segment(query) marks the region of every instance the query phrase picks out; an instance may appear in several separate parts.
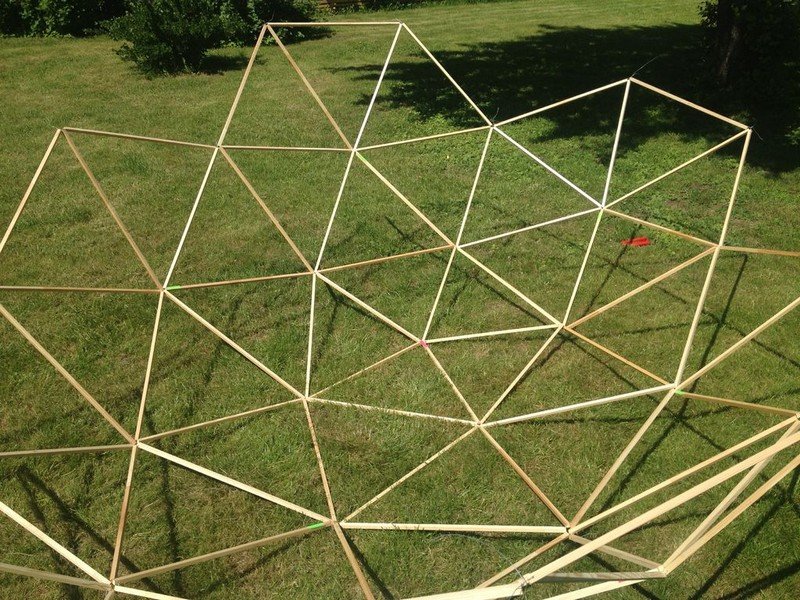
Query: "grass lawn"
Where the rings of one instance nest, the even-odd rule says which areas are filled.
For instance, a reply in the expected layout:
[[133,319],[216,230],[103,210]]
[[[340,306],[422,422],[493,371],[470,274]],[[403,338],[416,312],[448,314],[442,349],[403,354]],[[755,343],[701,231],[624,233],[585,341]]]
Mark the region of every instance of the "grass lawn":
[[[15,320],[0,319],[0,453],[63,447],[120,446],[88,452],[0,457],[0,500],[101,573],[145,592],[192,598],[359,598],[366,584],[377,598],[395,599],[475,587],[553,538],[544,532],[489,533],[347,529],[345,543],[329,522],[331,501],[338,519],[367,523],[562,526],[561,514],[571,521],[628,442],[665,396],[660,384],[675,381],[713,251],[723,226],[744,137],[627,197],[657,176],[738,133],[738,128],[632,84],[612,180],[605,184],[625,84],[518,121],[487,129],[395,146],[386,143],[483,126],[483,120],[403,31],[354,159],[275,45],[263,45],[225,138],[226,152],[214,150],[248,58],[249,48],[214,51],[205,74],[145,79],[119,60],[109,39],[0,39],[0,139],[0,223],[5,230],[56,127],[88,128],[193,142],[183,146],[73,132],[68,137],[95,176],[148,266],[142,265],[62,135],[0,258],[0,302]],[[446,5],[349,15],[348,20],[404,20],[494,123],[631,75],[746,121],[752,117],[708,88],[703,71],[696,1],[545,0]],[[794,311],[672,398],[584,515],[584,521],[779,423],[800,409],[800,321]],[[613,598],[794,598],[800,583],[800,493],[795,472],[668,577],[614,590]],[[682,374],[689,377],[800,295],[800,256],[722,249]],[[800,251],[800,158],[766,130],[753,139],[726,235],[730,247]],[[328,35],[288,46],[348,140],[355,141],[396,27],[330,28]],[[662,563],[737,483],[735,478],[613,543],[613,547]],[[84,572],[4,517],[0,521],[0,562],[85,579]],[[777,431],[686,479],[579,531],[594,539],[779,440]],[[0,598],[108,598],[104,591],[0,573]],[[593,553],[564,569],[571,572],[640,571],[644,568],[619,555]],[[288,532],[291,536],[141,578],[136,573]],[[506,584],[581,546],[565,540],[498,581]],[[515,421],[515,417],[617,394],[632,395],[621,401]],[[26,329],[81,385],[72,387],[13,327]],[[584,587],[586,583],[540,583],[525,589],[524,598],[542,598]],[[779,454],[746,489],[750,494],[792,458],[793,446]],[[594,312],[679,264],[685,267],[609,310]],[[206,187],[177,260],[172,260],[211,158]],[[242,483],[237,489],[177,464],[175,456]],[[132,481],[119,557],[114,552],[125,483]],[[759,411],[699,399],[698,393],[780,409]],[[107,291],[47,293],[19,286],[77,286]],[[520,149],[534,152],[575,184],[570,188]],[[416,215],[375,173],[380,173],[436,226]],[[330,231],[327,225],[346,169],[350,170]],[[438,458],[384,495],[380,494],[435,454]],[[263,200],[294,246],[288,244],[254,196]],[[132,451],[121,430],[142,439],[149,447]],[[515,333],[447,341],[451,337],[518,329]],[[533,479],[556,511],[531,492],[525,478]],[[592,210],[605,193],[617,212]],[[645,248],[620,244],[637,235],[650,238]],[[277,503],[250,493],[254,487],[286,501]],[[257,150],[248,146],[300,146],[294,150]],[[397,254],[395,260],[342,267]],[[97,399],[106,419],[85,398]]]

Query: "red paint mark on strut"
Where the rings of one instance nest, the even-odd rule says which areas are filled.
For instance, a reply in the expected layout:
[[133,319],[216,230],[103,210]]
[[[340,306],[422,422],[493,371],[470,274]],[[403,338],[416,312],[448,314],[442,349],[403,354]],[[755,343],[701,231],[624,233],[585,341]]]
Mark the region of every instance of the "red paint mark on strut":
[[641,247],[650,245],[650,239],[646,237],[633,237],[635,238],[626,239],[621,241],[621,244],[627,246]]
[[423,347],[425,348],[429,348],[429,343],[424,340],[420,340],[419,344]]

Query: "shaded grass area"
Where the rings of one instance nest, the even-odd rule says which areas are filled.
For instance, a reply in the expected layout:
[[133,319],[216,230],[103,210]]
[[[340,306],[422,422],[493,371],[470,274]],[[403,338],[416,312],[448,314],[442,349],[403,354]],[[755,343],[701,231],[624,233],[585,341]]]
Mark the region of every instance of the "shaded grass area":
[[[695,4],[617,3],[499,3],[469,7],[439,6],[347,18],[402,18],[417,32],[489,116],[499,120],[624,76],[663,53],[637,76],[698,101],[714,100],[700,78]],[[317,280],[311,392],[321,399],[310,406],[339,517],[355,510],[467,429],[461,424],[324,404],[333,400],[469,419],[466,408],[423,350],[417,347],[356,380],[336,382],[411,343],[334,288]],[[74,125],[214,143],[237,85],[246,51],[219,51],[219,74],[144,81],[119,64],[104,39],[87,40],[1,40],[0,53],[10,66],[0,94],[12,117],[2,121],[2,136],[14,142],[0,160],[0,216],[7,222],[53,126]],[[312,520],[145,453],[137,463],[120,573],[126,574],[311,524]],[[0,291],[0,300],[128,431],[136,425],[156,295],[56,295]],[[0,260],[1,283],[153,286],[63,144]],[[294,397],[171,302],[165,301],[142,433],[149,435],[289,400]],[[619,598],[791,597],[800,567],[800,547],[790,535],[800,517],[796,479],[788,479],[670,578],[615,592]],[[103,572],[111,563],[127,450],[57,458],[1,459],[0,498]],[[74,139],[159,278],[165,277],[210,152],[75,135]],[[480,434],[475,432],[424,471],[364,511],[359,519],[553,525],[553,518]],[[493,429],[493,434],[569,519],[661,397],[646,397]],[[326,514],[315,457],[301,405],[294,403],[262,414],[158,440],[154,446]],[[325,528],[288,541],[138,581],[135,587],[191,597],[358,597],[358,585],[332,531]],[[353,531],[347,533],[375,593],[389,599],[474,586],[546,541],[544,537]],[[218,159],[171,283],[178,285],[303,271],[302,265],[228,164]],[[311,277],[302,276],[216,288],[175,290],[175,295],[301,391],[305,382]],[[118,434],[4,322],[1,449],[122,443]],[[758,414],[676,397],[598,501],[596,513],[776,422]],[[705,364],[799,294],[797,259],[727,252],[721,256],[689,363],[690,370]],[[577,329],[663,378],[672,378],[708,263],[708,258]],[[504,139],[494,134],[464,233],[468,242],[593,207],[585,197],[560,183]],[[239,151],[230,154],[312,264],[326,226],[347,154]],[[556,316],[563,318],[596,216],[592,214],[473,247],[469,252]],[[480,133],[362,153],[450,237],[455,237],[486,134]],[[443,243],[359,161],[347,186],[321,266],[327,268],[401,252],[431,249]],[[615,198],[725,138],[732,130],[640,90],[633,92],[609,199]],[[556,337],[494,416],[504,418],[658,384],[570,333]],[[596,197],[602,195],[621,94],[619,88],[503,129]],[[699,253],[704,246],[606,214],[570,314],[577,319]],[[471,127],[477,117],[405,37],[363,139],[368,144]],[[271,45],[262,49],[228,143],[342,145]],[[766,138],[755,140],[728,238],[734,244],[800,249],[796,229],[797,157]],[[290,48],[349,136],[354,135],[392,35],[392,28],[307,41]],[[616,206],[642,219],[716,241],[741,145],[734,145]],[[797,317],[782,321],[729,363],[699,380],[693,391],[798,410]],[[451,268],[428,338],[544,324],[547,316],[460,255]],[[328,272],[331,279],[421,337],[450,253],[442,250],[367,267]],[[430,345],[471,408],[482,417],[550,335],[540,332]],[[622,547],[656,560],[701,521],[720,494],[689,505],[620,542]],[[0,561],[76,575],[75,569],[3,520]],[[3,575],[0,580],[5,597],[95,598],[98,594]],[[574,565],[575,570],[631,570],[630,563],[594,556]],[[532,599],[566,591],[570,586],[547,584],[526,591]],[[652,238],[647,248],[630,248],[618,242],[641,234]],[[573,547],[560,547],[525,568],[532,569]]]

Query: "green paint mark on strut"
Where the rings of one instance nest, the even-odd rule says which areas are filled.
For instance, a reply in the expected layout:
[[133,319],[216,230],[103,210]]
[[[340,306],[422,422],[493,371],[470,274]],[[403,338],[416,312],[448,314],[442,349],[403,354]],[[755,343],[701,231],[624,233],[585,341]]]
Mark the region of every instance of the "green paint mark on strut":
[[166,287],[166,290],[169,291],[177,290],[181,289],[181,286],[179,285],[171,285]]
[[685,392],[681,390],[675,390],[674,394],[675,393],[677,395],[685,395],[686,392]]
[[320,522],[312,524],[308,526],[307,525],[307,529],[317,529],[322,527],[326,525],[325,524],[324,522]]

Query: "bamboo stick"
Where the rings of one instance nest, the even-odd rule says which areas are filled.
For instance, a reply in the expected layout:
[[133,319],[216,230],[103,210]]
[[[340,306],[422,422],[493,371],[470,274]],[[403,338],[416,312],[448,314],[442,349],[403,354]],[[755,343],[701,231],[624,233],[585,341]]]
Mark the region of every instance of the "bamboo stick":
[[357,158],[379,179],[419,218],[437,235],[442,239],[449,248],[454,245],[447,235],[442,232],[429,218],[387,179],[359,152],[356,153]]
[[69,576],[58,573],[53,573],[25,567],[4,563],[0,563],[0,572],[27,577],[40,580],[85,588],[100,590],[105,590],[109,589],[109,584],[104,584],[96,581]]
[[464,129],[414,138],[359,147],[360,152],[374,150],[417,142],[423,142],[459,135],[488,130],[490,125],[481,126]]
[[336,522],[337,517],[329,482],[326,473],[319,445],[315,427],[309,407],[307,398],[303,398],[302,402],[309,429],[310,437],[314,450],[327,503],[331,518]]
[[713,153],[730,144],[746,134],[746,131],[742,131],[699,154],[640,186],[607,204],[606,207],[608,208],[630,197],[688,166],[701,159]]
[[648,289],[693,264],[704,258],[716,250],[714,247],[710,247],[689,259],[673,267],[665,272],[650,280],[610,302],[598,308],[586,315],[575,320],[567,326],[571,330],[585,322],[596,317],[639,293]]
[[186,598],[159,593],[141,589],[131,588],[124,586],[114,586],[114,592],[140,597],[147,598],[153,600],[188,600]]
[[759,335],[764,331],[797,307],[800,303],[800,296],[780,311],[764,322],[755,329],[733,344],[693,374],[680,382],[679,389],[683,389],[701,377],[744,345]]
[[41,449],[6,451],[0,452],[0,458],[11,458],[33,456],[54,455],[84,453],[101,453],[114,450],[129,449],[133,448],[131,444],[118,444],[116,445],[107,445],[74,447],[65,447]]
[[590,345],[641,373],[642,374],[662,384],[671,385],[666,380],[610,349],[596,341],[576,331],[566,324],[563,330],[569,332]]
[[271,25],[268,23],[265,27],[288,61],[293,69],[300,78],[308,91],[314,99],[337,134],[348,149],[352,149],[352,145],[326,106],[284,45]]
[[395,260],[432,253],[453,248],[453,244],[447,244],[439,246],[401,253],[379,258],[364,260],[347,264],[334,266],[318,269],[318,273],[328,273],[337,271],[365,266],[369,266]]
[[124,224],[116,210],[110,202],[99,182],[96,178],[71,138],[66,132],[62,132],[64,137],[77,160],[89,179],[93,187],[113,219],[131,247],[140,262],[155,285],[160,288],[161,283],[146,258],[133,238],[129,230]]
[[268,207],[239,167],[222,146],[219,151],[243,183],[253,197],[298,258],[310,273],[314,269],[288,234],[272,211]]
[[522,468],[510,455],[484,427],[479,427],[480,431],[529,488],[564,527],[568,526],[569,522],[555,505]]
[[461,248],[468,248],[477,245],[482,244],[540,228],[570,220],[596,212],[602,209],[596,207],[588,209],[567,215],[551,219],[547,221],[526,226],[513,230],[497,234],[471,242],[459,244]]
[[707,401],[714,403],[719,403],[739,408],[761,412],[768,414],[787,416],[793,416],[800,414],[797,411],[747,402],[734,400],[689,392],[681,392],[681,395],[695,399]]
[[612,147],[612,151],[608,169],[603,193],[601,202],[602,206],[606,206],[619,145],[625,113],[628,101],[630,90],[630,78],[625,82],[625,86],[618,122]]
[[723,245],[720,250],[727,251],[757,254],[763,254],[790,257],[800,257],[800,251],[794,251],[748,247],[732,246],[727,246]]
[[319,271],[332,228],[334,220],[338,210],[355,156],[355,152],[350,152],[348,160],[337,194],[331,214],[329,218],[314,268],[316,272]]
[[599,496],[606,486],[629,455],[674,395],[674,390],[669,390],[661,401],[651,413],[620,454],[595,487],[592,492],[579,509],[571,521],[571,530],[574,531],[580,523],[583,517]]
[[546,409],[523,415],[516,416],[494,421],[485,424],[486,427],[492,427],[513,424],[564,413],[586,408],[594,407],[652,394],[673,389],[671,383],[641,390],[636,390],[607,397],[585,401],[569,405]]
[[580,287],[587,264],[592,251],[604,212],[600,211],[597,216],[593,230],[577,276],[576,281],[571,293],[562,322],[562,324],[566,324],[569,320],[570,315]]
[[[751,483],[758,476],[774,457],[774,455],[757,464],[753,467],[726,496],[706,517],[703,521],[678,547],[663,563],[670,564],[705,533],[709,530],[720,517],[738,498]],[[796,431],[800,428],[800,422],[795,422],[784,432],[780,439],[784,439]]]
[[266,545],[307,535],[316,530],[330,527],[331,523],[327,522],[310,526],[306,526],[283,533],[273,535],[257,540],[201,555],[126,575],[115,579],[115,583],[126,583],[151,577],[183,568],[261,547]]
[[264,37],[268,28],[268,24],[261,27],[257,40],[252,51],[247,65],[244,72],[225,122],[219,136],[215,149],[216,152],[223,144],[234,115],[240,101],[244,89],[255,61]]
[[561,327],[558,326],[539,349],[501,394],[499,398],[495,401],[483,417],[480,422],[482,424],[486,423],[491,414],[495,411],[506,398],[516,387],[519,383],[528,373],[535,363],[550,344],[561,331]]
[[127,517],[127,513],[132,489],[132,483],[138,448],[135,444],[131,449],[123,492],[123,494],[117,526],[109,575],[110,580],[115,580],[117,573],[121,556],[123,539]]
[[423,347],[429,357],[448,383],[453,391],[474,421],[474,423],[478,423],[478,417],[472,408],[458,388],[455,383],[427,344],[426,343]]
[[481,154],[475,176],[470,191],[464,213],[459,228],[456,239],[456,243],[451,252],[429,314],[422,337],[424,339],[428,336],[445,285],[454,261],[458,245],[462,238],[466,223],[486,157],[492,136],[492,129],[489,129],[486,138]]
[[742,150],[737,168],[736,174],[734,179],[733,188],[731,192],[718,244],[721,248],[724,245],[728,229],[731,221],[734,204],[738,191],[752,135],[752,130],[748,129],[745,136]]
[[599,548],[644,525],[691,500],[755,465],[767,458],[795,444],[800,442],[800,434],[796,433],[775,444],[738,464],[731,467],[654,508],[600,536],[583,546],[524,576],[525,585],[534,583],[543,577],[561,569]]
[[316,298],[317,276],[316,272],[312,272],[312,276],[311,297],[310,302],[309,325],[308,341],[307,346],[306,360],[305,379],[304,396],[308,397],[310,393],[312,374],[312,365],[313,351],[314,331],[316,308]]
[[492,125],[491,121],[449,73],[414,33],[404,22],[400,24],[406,31],[417,43],[423,51],[467,101],[487,125]]
[[747,130],[749,127],[741,123],[715,112],[672,94],[662,89],[635,78],[631,76],[630,81],[661,95],[700,111],[710,116],[714,117],[738,128]]
[[177,286],[168,286],[168,290],[177,289],[191,289],[215,287],[225,285],[255,283],[266,281],[308,276],[312,273],[308,271],[300,271],[300,272],[244,278],[209,282],[204,282],[192,284],[188,284]]
[[415,418],[430,419],[470,426],[474,425],[474,422],[462,419],[440,415],[416,412],[390,408],[381,406],[367,405],[321,398],[312,396],[307,399],[310,403],[325,404],[357,409],[362,410],[380,412]]
[[0,290],[13,292],[17,291],[22,292],[63,292],[100,293],[147,294],[159,294],[160,290],[156,288],[105,288],[83,287],[59,286],[31,286],[9,285],[0,285]]
[[303,394],[262,363],[238,344],[180,300],[167,290],[164,294],[174,303],[185,312],[191,316],[242,356],[260,370],[298,397],[303,397]]
[[6,504],[0,501],[0,512],[5,515],[17,524],[42,542],[66,560],[93,579],[93,580],[102,584],[109,585],[110,581],[62,545],[35,526]]
[[282,22],[269,22],[268,25],[275,27],[327,27],[350,26],[396,26],[402,23],[397,19],[396,21],[322,21]]
[[629,79],[622,79],[599,87],[544,106],[527,112],[517,116],[495,123],[499,127],[532,116],[563,105],[613,88],[624,84],[629,85]]
[[[658,569],[661,565],[658,563],[635,554],[609,546],[602,546],[597,549],[597,552],[606,554],[638,565],[650,569]],[[570,533],[569,540],[582,545],[584,545],[592,541],[576,534]]]
[[215,148],[212,153],[191,209],[185,226],[180,237],[178,245],[174,254],[163,283],[163,288],[168,288],[176,266],[195,216],[201,199],[206,187],[211,172],[216,161],[217,156],[219,152],[219,148]]
[[629,580],[625,581],[606,582],[554,596],[548,600],[576,600],[592,596],[637,584],[643,582],[643,580]]
[[628,214],[606,207],[605,212],[615,216],[655,230],[674,235],[682,238],[708,247],[715,248],[716,244],[707,240],[666,227],[653,222],[638,218]]
[[640,582],[647,579],[655,579],[667,577],[662,571],[651,571],[623,572],[611,571],[609,572],[561,572],[546,576],[539,580],[540,583],[572,583],[594,581],[611,581],[615,582],[626,581],[633,581]]
[[359,563],[353,552],[349,542],[343,532],[339,523],[333,522],[333,528],[337,536],[354,573],[366,600],[375,600],[374,596],[366,579]]
[[391,319],[378,311],[349,292],[321,273],[317,271],[317,277],[321,279],[328,285],[343,295],[363,309],[371,314],[375,317],[405,336],[414,341],[419,343],[419,338],[414,335]]
[[387,494],[403,483],[408,479],[426,467],[432,462],[450,450],[464,439],[475,432],[477,428],[473,427],[463,433],[437,452],[429,457],[413,469],[369,500],[346,517],[339,522],[343,524],[348,522],[367,508],[382,498]]
[[375,88],[372,94],[354,144],[354,151],[358,149],[368,121],[374,107],[375,102],[394,52],[402,28],[402,24],[398,23],[392,42],[378,78]]
[[0,304],[0,313],[47,361],[120,435],[129,443],[134,443],[134,439],[60,363],[30,334],[2,304]]
[[497,132],[513,145],[546,170],[593,204],[600,208],[603,206],[595,199],[581,188],[568,179],[540,158],[501,129],[495,126],[492,130]]
[[533,308],[553,324],[560,325],[563,323],[556,318],[513,285],[468,252],[462,248],[457,247],[456,250],[480,268],[504,287],[510,291],[521,300]]
[[519,569],[557,545],[563,542],[569,538],[569,533],[565,532],[554,538],[525,556],[515,562],[495,575],[476,586],[476,589],[489,587],[511,574],[519,571]]
[[551,324],[544,325],[518,328],[502,330],[498,330],[468,334],[434,338],[426,340],[426,343],[431,344],[478,339],[482,338],[499,336],[555,329],[559,325]]
[[454,532],[483,533],[509,533],[532,534],[563,534],[566,528],[557,526],[509,525],[463,524],[421,523],[392,523],[370,522],[358,522],[344,521],[339,524],[344,529],[390,531]]
[[318,521],[327,522],[328,518],[313,511],[269,493],[221,474],[149,445],[140,441],[138,447],[147,452],[212,479],[293,511],[304,515]]
[[388,361],[401,355],[410,350],[419,346],[419,342],[413,342],[413,343],[388,356],[383,358],[376,362],[368,366],[363,368],[356,372],[312,394],[310,398],[313,399],[335,387],[341,384],[351,380],[373,369],[378,367]]
[[514,597],[518,597],[523,595],[523,586],[514,583],[500,586],[494,586],[489,588],[465,590],[461,591],[429,595],[407,598],[405,600],[503,600]]
[[757,434],[679,473],[645,490],[634,496],[582,521],[570,530],[573,535],[583,530],[617,512],[694,474],[760,441],[795,422],[793,417]]
[[105,137],[110,137],[157,143],[163,144],[212,149],[214,148],[213,144],[208,144],[147,136],[106,131],[85,128],[73,127],[62,127],[63,131]]
[[760,499],[784,478],[800,466],[800,454],[788,463],[752,494],[723,518],[680,556],[676,557],[671,563],[665,563],[664,568],[668,574],[686,560],[738,517],[753,504]]
[[266,151],[307,152],[350,152],[349,148],[327,147],[313,147],[291,146],[271,146],[249,145],[235,145],[225,144],[220,147],[226,150],[243,150]]
[[0,252],[1,254],[17,222],[29,199],[54,148],[63,130],[57,129],[50,142],[20,202],[17,207],[13,216],[0,241]]
[[152,442],[166,437],[231,421],[258,415],[264,413],[279,409],[287,406],[302,402],[302,398],[292,398],[292,399],[274,404],[270,404],[238,413],[221,417],[163,432],[141,437],[138,441],[145,442]]

